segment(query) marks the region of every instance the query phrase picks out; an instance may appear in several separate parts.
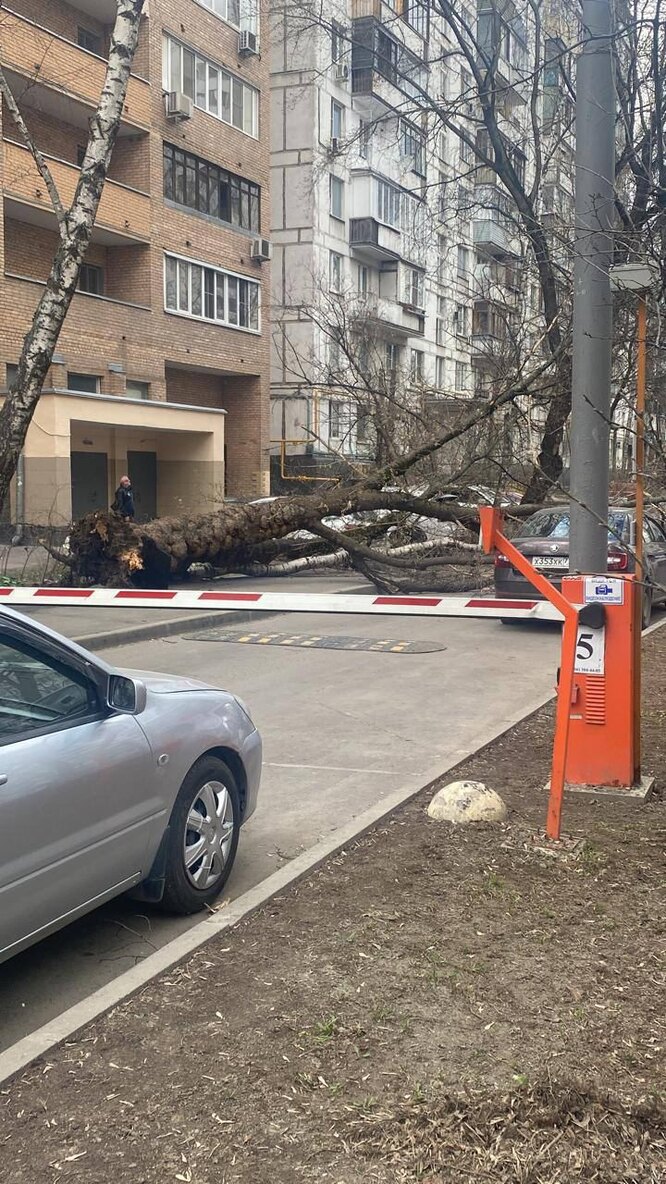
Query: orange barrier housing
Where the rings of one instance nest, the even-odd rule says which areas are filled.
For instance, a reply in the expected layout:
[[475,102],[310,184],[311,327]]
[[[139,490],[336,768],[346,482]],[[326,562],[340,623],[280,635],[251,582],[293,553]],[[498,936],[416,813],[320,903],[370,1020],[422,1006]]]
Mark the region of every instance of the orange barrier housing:
[[[601,673],[575,672],[570,715],[570,725],[565,777],[566,784],[585,786],[631,787],[639,778],[638,755],[635,749],[634,721],[636,616],[634,601],[637,589],[634,575],[612,582],[622,589],[622,603],[604,604],[603,636],[598,646],[601,650]],[[570,577],[563,581],[563,593],[571,603],[580,604],[586,601],[586,584],[593,583],[592,578]],[[580,624],[577,639],[577,660],[582,663],[591,644],[599,635],[590,637],[591,630]],[[605,577],[597,577],[599,587],[606,585]]]
[[560,611],[564,621],[546,834],[551,841],[560,839],[562,807],[565,785],[631,788],[640,777],[638,743],[635,726],[635,702],[638,683],[636,661],[636,577],[580,576],[563,578],[561,592],[522,555],[502,533],[502,512],[495,507],[479,507],[483,551],[498,550]]

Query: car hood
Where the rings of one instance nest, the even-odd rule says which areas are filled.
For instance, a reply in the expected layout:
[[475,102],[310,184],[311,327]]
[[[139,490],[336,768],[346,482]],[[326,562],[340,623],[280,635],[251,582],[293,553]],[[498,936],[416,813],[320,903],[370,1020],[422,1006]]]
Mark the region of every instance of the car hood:
[[139,679],[151,692],[162,694],[177,693],[186,691],[219,690],[204,682],[193,678],[156,672],[131,669],[124,669],[119,672],[131,678]]

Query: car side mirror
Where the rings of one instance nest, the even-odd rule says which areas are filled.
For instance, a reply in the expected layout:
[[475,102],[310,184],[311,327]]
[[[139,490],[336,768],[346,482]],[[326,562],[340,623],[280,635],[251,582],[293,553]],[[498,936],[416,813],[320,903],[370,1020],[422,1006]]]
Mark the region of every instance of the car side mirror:
[[139,680],[123,675],[112,674],[109,679],[107,694],[107,705],[113,710],[124,714],[137,715],[144,711],[147,699],[146,686]]

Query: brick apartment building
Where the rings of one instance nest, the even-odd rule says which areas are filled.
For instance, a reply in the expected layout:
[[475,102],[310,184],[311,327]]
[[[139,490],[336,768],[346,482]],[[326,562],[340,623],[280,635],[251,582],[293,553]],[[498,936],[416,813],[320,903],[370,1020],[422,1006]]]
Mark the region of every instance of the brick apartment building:
[[[253,52],[263,32],[240,0],[148,0],[119,136],[86,263],[25,445],[21,487],[12,491],[11,521],[62,526],[89,509],[109,506],[120,474],[130,471],[141,517],[209,509],[225,497],[256,496],[268,491],[268,264],[259,260],[252,244],[269,232],[268,57]],[[31,134],[47,158],[64,202],[72,198],[89,123],[103,84],[107,48],[116,8],[114,0],[12,0],[0,10],[0,57]],[[9,383],[56,247],[56,220],[40,176],[7,109],[2,110],[0,181],[3,205],[0,270],[0,384]]]

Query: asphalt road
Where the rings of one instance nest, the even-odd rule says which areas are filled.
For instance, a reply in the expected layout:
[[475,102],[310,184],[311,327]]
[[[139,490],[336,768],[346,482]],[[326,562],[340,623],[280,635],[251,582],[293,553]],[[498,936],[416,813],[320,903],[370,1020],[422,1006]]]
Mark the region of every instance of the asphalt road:
[[[499,622],[453,619],[308,616],[298,614],[238,626],[224,625],[247,637],[250,633],[300,635],[288,645],[171,637],[104,652],[105,659],[119,666],[190,674],[237,692],[250,705],[265,742],[265,771],[259,809],[243,833],[227,895],[234,898],[350,818],[402,786],[416,788],[464,756],[547,697],[554,684],[559,650],[558,629],[545,627],[502,627]],[[0,1048],[5,1048],[131,966],[191,924],[191,919],[171,919],[125,899],[108,905],[0,967]],[[355,639],[353,645],[394,642],[378,650],[343,647],[342,637]]]

